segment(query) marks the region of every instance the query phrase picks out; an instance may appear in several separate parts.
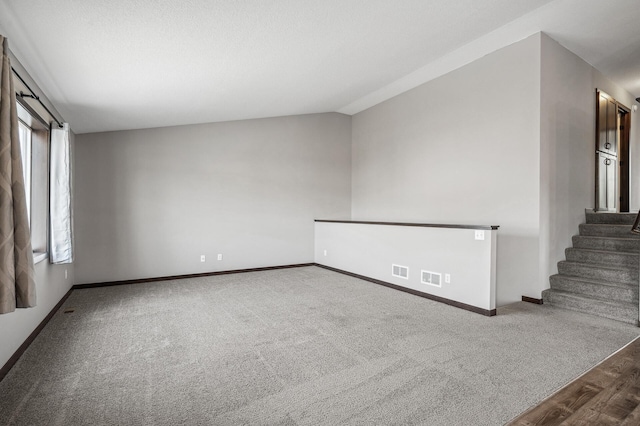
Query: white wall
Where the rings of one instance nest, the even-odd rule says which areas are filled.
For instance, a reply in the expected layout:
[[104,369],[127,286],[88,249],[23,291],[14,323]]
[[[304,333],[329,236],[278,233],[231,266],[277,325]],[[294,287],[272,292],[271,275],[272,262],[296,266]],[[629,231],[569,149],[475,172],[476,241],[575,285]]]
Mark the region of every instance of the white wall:
[[519,300],[526,290],[537,286],[539,259],[538,235],[539,231],[540,129],[540,33],[493,53],[468,65],[353,116],[352,219],[368,220],[491,225],[499,225],[497,245],[497,300],[500,305]]
[[[73,286],[75,264],[57,265],[51,265],[48,258],[35,265],[36,301],[36,306],[32,308],[18,309],[11,313],[0,315],[0,367],[2,367],[69,290]],[[75,143],[75,135],[70,132],[70,142],[72,149]],[[72,168],[74,159],[72,156]],[[65,279],[65,270],[67,273]]]
[[[35,280],[36,286],[37,307],[25,309],[19,309],[11,313],[0,315],[0,367],[2,367],[69,290],[73,283],[73,265],[51,265],[46,259],[35,265],[36,275]],[[68,272],[65,280],[65,268]]]
[[[584,209],[594,207],[595,161],[595,128],[596,88],[603,90],[630,108],[635,102],[633,96],[616,85],[579,57],[566,49],[543,33],[541,40],[541,127],[540,148],[541,152],[540,247],[541,266],[538,286],[525,295],[539,297],[542,290],[549,287],[549,276],[557,272],[557,262],[564,259],[564,249],[572,245],[571,236],[578,234],[578,224],[585,222]],[[638,210],[639,198],[637,182],[640,178],[640,166],[637,136],[631,135],[631,210]],[[632,132],[636,131],[639,124],[638,113],[632,113]]]
[[[497,230],[483,230],[483,240],[475,238],[476,229],[425,227],[353,223],[315,222],[315,263],[357,274],[439,297],[473,306],[488,312],[496,309],[496,242]],[[442,275],[438,286],[422,283],[422,270]],[[392,264],[408,267],[408,277],[404,278],[393,276]],[[446,282],[447,273],[450,279]]]
[[[11,313],[0,315],[0,367],[4,366],[9,359],[67,292],[71,287],[74,281],[74,264],[62,265],[51,265],[47,259],[35,265],[36,300],[37,306],[33,308],[19,309]],[[12,56],[12,65],[28,83],[31,88],[37,91],[43,101],[51,105],[49,101],[43,96],[41,90],[18,61]],[[75,143],[75,136],[71,132],[70,139],[72,150]],[[57,117],[62,117],[52,106],[48,106]],[[67,278],[65,278],[65,270],[67,270]]]
[[[351,117],[335,113],[328,113],[221,123],[78,135],[76,146],[76,195],[75,199],[77,259],[76,283],[89,283],[280,265],[313,262],[314,218],[348,218],[350,214]],[[200,254],[206,254],[206,263],[200,263]],[[218,253],[223,253],[223,261],[215,260]]]

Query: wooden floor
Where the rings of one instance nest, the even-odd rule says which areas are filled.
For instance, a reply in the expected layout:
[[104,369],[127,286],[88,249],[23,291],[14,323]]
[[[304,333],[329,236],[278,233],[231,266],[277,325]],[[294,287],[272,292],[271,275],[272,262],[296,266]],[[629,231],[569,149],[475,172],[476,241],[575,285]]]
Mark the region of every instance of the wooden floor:
[[566,386],[537,406],[532,408],[511,422],[511,426],[557,425],[640,425],[640,337],[630,344],[582,376]]

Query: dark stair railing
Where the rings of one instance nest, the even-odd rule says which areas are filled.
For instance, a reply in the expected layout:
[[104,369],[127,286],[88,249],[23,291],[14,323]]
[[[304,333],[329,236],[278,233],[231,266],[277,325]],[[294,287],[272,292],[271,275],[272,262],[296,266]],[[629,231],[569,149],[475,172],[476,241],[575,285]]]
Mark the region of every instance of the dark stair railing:
[[[640,234],[640,210],[637,215],[631,230],[631,232],[636,234]],[[640,308],[639,311],[639,316],[638,320],[640,326]],[[640,307],[640,296],[639,298],[639,309]],[[639,282],[639,288],[640,286],[640,280]]]
[[640,210],[637,215],[631,230],[632,233],[640,234]]

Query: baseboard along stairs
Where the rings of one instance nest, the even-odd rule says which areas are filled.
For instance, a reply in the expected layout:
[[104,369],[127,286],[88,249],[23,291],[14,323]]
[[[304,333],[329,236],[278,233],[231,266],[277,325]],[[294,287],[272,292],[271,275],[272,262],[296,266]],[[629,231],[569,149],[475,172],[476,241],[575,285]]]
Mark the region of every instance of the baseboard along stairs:
[[566,260],[558,262],[558,274],[550,276],[550,289],[543,291],[542,296],[544,303],[572,310],[579,311],[628,323],[638,325],[639,303],[640,235],[630,233],[637,213],[605,213],[586,210],[586,223],[579,225],[579,234],[572,238],[573,247],[565,249]]

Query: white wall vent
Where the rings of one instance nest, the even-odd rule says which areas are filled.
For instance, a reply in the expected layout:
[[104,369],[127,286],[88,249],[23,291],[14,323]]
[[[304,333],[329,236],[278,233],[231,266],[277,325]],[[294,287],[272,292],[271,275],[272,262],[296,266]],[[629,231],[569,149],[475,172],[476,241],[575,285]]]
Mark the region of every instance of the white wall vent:
[[437,287],[441,287],[442,279],[441,273],[432,272],[430,271],[422,270],[421,273],[421,283],[431,285]]
[[394,264],[392,264],[392,275],[395,277],[403,278],[404,279],[408,279],[408,276],[409,272],[408,267]]

